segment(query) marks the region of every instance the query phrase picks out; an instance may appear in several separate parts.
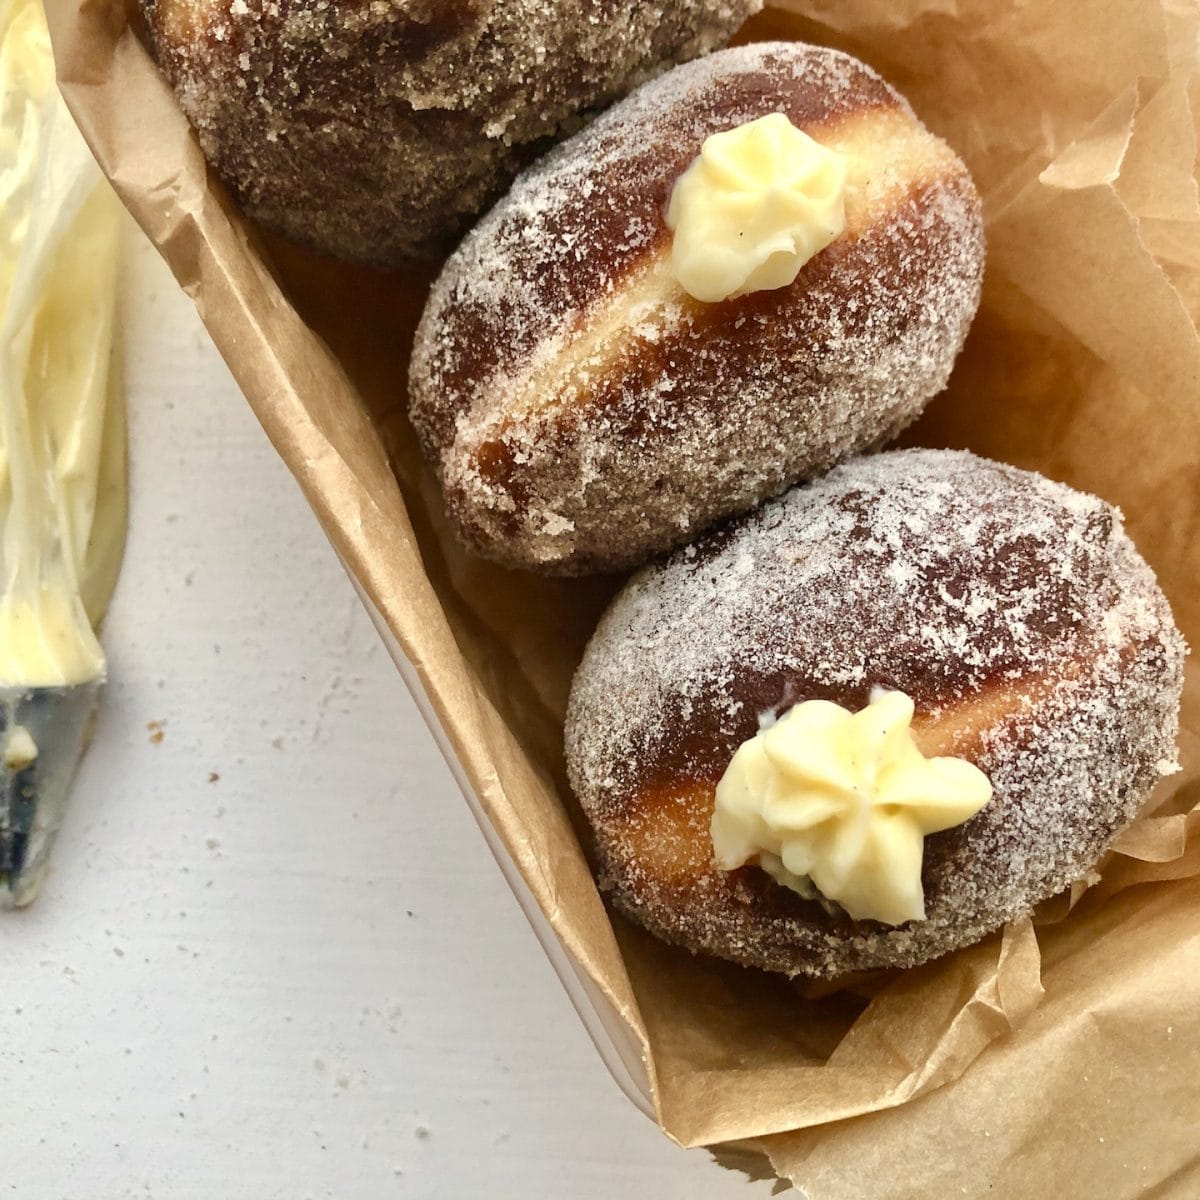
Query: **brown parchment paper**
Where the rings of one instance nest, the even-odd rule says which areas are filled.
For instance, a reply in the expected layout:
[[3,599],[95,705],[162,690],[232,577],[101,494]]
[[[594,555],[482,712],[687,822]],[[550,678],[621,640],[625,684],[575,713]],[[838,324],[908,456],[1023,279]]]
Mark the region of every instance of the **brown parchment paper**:
[[[731,1165],[759,1155],[818,1200],[991,1196],[1119,1199],[1200,1196],[1200,756],[1200,673],[1188,671],[1180,774],[1163,784],[1150,813],[1124,835],[1098,876],[978,946],[913,971],[844,980],[835,987],[796,984],[668,948],[606,912],[588,870],[585,835],[561,769],[561,719],[571,673],[598,614],[620,580],[548,582],[475,562],[455,546],[403,415],[405,359],[431,270],[381,272],[334,265],[266,237],[242,220],[205,167],[189,128],[131,28],[121,0],[47,0],[61,87],[103,168],[183,286],[333,543],[407,654],[486,814],[563,944],[643,1047],[660,1123],[683,1145],[715,1145]],[[1133,537],[1158,571],[1191,644],[1200,644],[1200,237],[1196,179],[1197,5],[1181,0],[786,0],[746,27],[742,38],[795,37],[850,49],[882,71],[968,162],[984,194],[990,255],[982,309],[950,386],[906,439],[917,444],[969,447],[1095,491],[1124,507]]]

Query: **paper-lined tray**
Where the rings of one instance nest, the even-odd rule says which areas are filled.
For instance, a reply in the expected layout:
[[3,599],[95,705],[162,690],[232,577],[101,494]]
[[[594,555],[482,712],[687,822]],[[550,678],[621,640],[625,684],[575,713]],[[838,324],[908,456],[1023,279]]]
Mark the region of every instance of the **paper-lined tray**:
[[[830,993],[672,950],[608,914],[591,880],[585,836],[562,772],[561,719],[571,672],[599,612],[619,581],[544,581],[476,562],[455,545],[403,414],[405,360],[430,273],[338,267],[250,229],[209,174],[184,119],[115,0],[49,0],[61,85],[102,166],[196,304],[221,352],[387,633],[499,857],[575,1000],[631,1094],[645,1089],[665,1130],[681,1142],[761,1151],[817,1200],[977,1195],[1084,1197],[1194,1196],[1200,1188],[1200,997],[1200,847],[1186,815],[1200,799],[1200,678],[1189,670],[1182,751],[1185,770],[1160,790],[1161,812],[1128,832],[1097,886],[946,960]],[[997,0],[797,0],[754,21],[744,37],[798,37],[851,50],[883,72],[968,162],[984,194],[990,252],[983,308],[949,388],[905,440],[971,448],[1094,491],[1124,508],[1132,536],[1159,573],[1189,641],[1200,645],[1200,236],[1192,91],[1198,15],[1174,0],[1114,0],[1100,17],[1082,0],[1023,6]]]

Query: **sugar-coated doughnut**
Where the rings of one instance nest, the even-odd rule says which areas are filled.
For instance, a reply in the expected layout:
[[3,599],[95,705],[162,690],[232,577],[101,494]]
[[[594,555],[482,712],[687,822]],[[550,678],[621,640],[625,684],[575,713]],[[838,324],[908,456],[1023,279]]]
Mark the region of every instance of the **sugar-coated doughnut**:
[[487,0],[141,0],[155,53],[198,134],[206,156],[251,216],[295,240],[340,258],[385,264],[446,249],[448,242],[548,140],[577,128],[579,114],[608,102],[665,65],[719,46],[762,2],[756,0]]
[[[745,510],[854,452],[884,442],[909,423],[944,385],[978,304],[984,253],[979,197],[964,165],[947,145],[927,131],[901,97],[866,65],[840,52],[796,43],[766,43],[722,51],[675,69],[634,93],[524,174],[449,259],[432,293],[417,335],[410,377],[411,415],[427,455],[440,477],[450,515],[469,547],[502,563],[567,574],[624,568],[685,541],[713,521]],[[844,232],[805,264],[792,284],[714,302],[696,301],[672,277],[667,207],[675,183],[711,136],[776,112],[848,161]]]
[[[594,827],[603,883],[620,909],[662,937],[690,948],[779,972],[824,976],[865,969],[911,966],[977,940],[1088,873],[1174,762],[1184,647],[1166,601],[1111,505],[1040,476],[958,451],[895,451],[853,460],[635,575],[604,615],[574,679],[565,731],[571,785]],[[753,865],[723,872],[715,864],[710,828],[715,790],[739,745],[800,701],[819,699],[861,710],[875,688],[904,692],[916,703],[913,736],[924,754],[958,756],[983,771],[994,789],[990,801],[965,823],[925,837],[922,870],[926,918],[897,925],[857,919],[819,897],[806,899]]]

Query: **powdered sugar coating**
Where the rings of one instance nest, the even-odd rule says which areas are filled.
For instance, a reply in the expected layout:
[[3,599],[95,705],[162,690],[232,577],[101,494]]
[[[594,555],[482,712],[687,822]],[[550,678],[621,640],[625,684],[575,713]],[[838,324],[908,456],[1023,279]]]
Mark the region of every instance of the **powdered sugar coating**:
[[[1102,501],[1027,472],[958,452],[920,450],[856,459],[633,577],[603,618],[575,678],[567,717],[567,761],[574,790],[594,825],[606,883],[620,908],[668,940],[772,970],[827,976],[853,970],[912,965],[973,941],[1089,872],[1117,832],[1135,816],[1159,776],[1173,769],[1184,646],[1156,580],[1123,531],[1120,514]],[[937,751],[964,756],[985,771],[996,790],[992,801],[965,825],[927,838],[923,877],[929,919],[897,928],[859,921],[787,891],[754,867],[723,875],[713,866],[707,826],[713,789],[737,747],[766,720],[802,699],[825,698],[859,710],[875,686],[907,691]]]
[[580,113],[606,103],[667,65],[719,46],[761,4],[761,0],[299,0],[142,0],[157,57],[169,77],[209,159],[253,217],[295,239],[342,258],[386,264],[441,249],[548,140],[578,127]]
[[[490,558],[560,574],[632,566],[854,452],[894,436],[943,387],[978,303],[984,257],[980,202],[963,163],[921,125],[901,97],[864,64],[840,52],[794,43],[767,43],[726,50],[674,70],[643,87],[525,173],[449,259],[433,290],[417,335],[410,376],[411,414],[425,451],[439,472],[451,516],[468,545]],[[670,236],[663,217],[671,188],[708,135],[774,111],[852,159],[846,234],[807,264],[793,285],[706,306],[678,289],[665,266]]]

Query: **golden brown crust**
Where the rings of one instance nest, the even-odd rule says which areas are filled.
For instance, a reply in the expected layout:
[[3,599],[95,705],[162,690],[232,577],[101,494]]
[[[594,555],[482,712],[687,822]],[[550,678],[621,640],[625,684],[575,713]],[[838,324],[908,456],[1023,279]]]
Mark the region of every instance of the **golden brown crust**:
[[[908,450],[857,460],[635,577],[606,614],[577,674],[568,715],[568,763],[577,795],[594,824],[605,880],[620,907],[667,939],[766,969],[820,975],[916,963],[968,943],[1086,874],[1173,760],[1183,648],[1165,601],[1109,506],[1033,475],[960,453]],[[760,716],[814,697],[861,709],[874,686],[905,690],[917,703],[916,735],[926,753],[951,753],[971,760],[990,776],[996,795],[970,823],[928,837],[923,874],[928,920],[896,928],[851,920],[837,908],[802,899],[754,867],[723,874],[713,864],[709,827],[715,787],[738,745],[757,731]]]
[[[438,468],[451,514],[469,545],[499,561],[567,573],[627,567],[903,428],[944,383],[978,301],[984,251],[978,197],[961,161],[921,126],[902,99],[877,74],[844,54],[796,44],[768,44],[719,53],[647,85],[527,174],[464,242],[435,287],[417,338],[410,382],[411,413],[427,453]],[[798,126],[851,157],[846,234],[805,266],[792,286],[707,306],[678,289],[667,267],[669,236],[663,215],[672,186],[709,134],[780,109]]]
[[579,114],[614,98],[663,67],[720,45],[760,4],[759,0],[452,0],[141,0],[155,54],[200,137],[204,153],[252,217],[298,241],[339,257],[384,265],[445,250],[461,229],[548,140],[578,127]]

